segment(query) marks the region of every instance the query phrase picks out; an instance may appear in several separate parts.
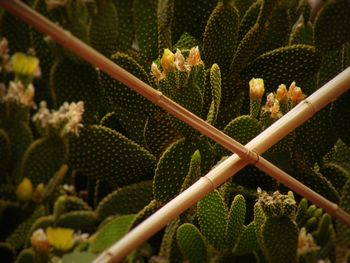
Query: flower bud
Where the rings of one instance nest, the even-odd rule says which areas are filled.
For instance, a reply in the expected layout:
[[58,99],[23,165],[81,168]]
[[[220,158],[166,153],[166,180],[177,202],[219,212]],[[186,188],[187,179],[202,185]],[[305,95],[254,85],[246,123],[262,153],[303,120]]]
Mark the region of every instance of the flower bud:
[[191,66],[195,66],[199,65],[203,63],[201,59],[199,50],[198,46],[191,48],[190,52],[189,53],[188,60],[188,64]]
[[49,242],[55,249],[63,251],[68,251],[73,246],[75,242],[74,235],[74,231],[73,229],[65,228],[55,228],[49,227],[46,229],[47,237]]
[[262,97],[265,91],[264,84],[264,83],[263,79],[259,78],[252,78],[249,82],[249,94],[251,99],[261,100]]
[[187,64],[184,57],[179,49],[178,48],[174,56],[175,58],[175,65],[177,70],[184,72],[189,71],[190,69],[189,65],[187,65]]
[[156,63],[153,62],[151,66],[151,72],[157,84],[159,84],[159,81],[164,78],[164,74],[161,72]]
[[30,200],[33,192],[33,186],[31,180],[26,177],[25,177],[18,186],[16,192],[16,194],[17,198],[21,201],[26,201]]
[[23,53],[19,52],[17,52],[11,57],[11,61],[14,72],[19,75],[24,75],[28,77],[32,77],[37,74],[39,66],[39,59],[33,56],[29,56]]
[[165,72],[170,72],[174,70],[175,68],[174,60],[175,60],[174,54],[168,49],[165,49],[162,57],[160,61],[160,63],[162,67]]
[[277,90],[276,95],[277,100],[281,103],[287,102],[288,97],[287,96],[288,91],[287,90],[286,85],[283,84],[279,85],[279,86]]
[[31,243],[32,246],[35,251],[39,253],[45,254],[49,253],[50,249],[50,244],[47,238],[47,236],[45,232],[40,228],[33,232],[30,239]]

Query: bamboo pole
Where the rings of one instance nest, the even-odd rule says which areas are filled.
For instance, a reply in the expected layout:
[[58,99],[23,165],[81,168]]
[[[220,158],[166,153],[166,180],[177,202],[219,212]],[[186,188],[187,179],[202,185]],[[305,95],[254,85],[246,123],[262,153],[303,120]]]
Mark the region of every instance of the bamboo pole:
[[[152,235],[173,218],[199,200],[226,180],[249,162],[253,163],[258,167],[284,183],[297,193],[301,193],[309,199],[344,223],[350,226],[349,216],[336,205],[330,202],[268,162],[257,155],[263,152],[313,115],[325,105],[347,90],[350,84],[349,69],[330,82],[325,85],[328,89],[324,88],[301,103],[272,126],[249,143],[245,147],[180,106],[146,84],[142,82],[73,36],[69,32],[62,29],[17,0],[6,1],[0,0],[0,5],[10,12],[32,25],[40,31],[51,36],[54,40],[82,57],[89,62],[123,83],[175,116],[193,127],[230,150],[237,153],[226,160],[223,164],[212,170],[207,176],[203,177],[196,183],[145,221],[119,242],[119,247],[126,244],[128,250],[117,250],[117,254],[111,252],[114,247],[118,247],[118,243],[100,256],[108,260],[97,262],[105,262],[118,258],[118,251],[120,259],[132,249]],[[148,222],[152,223],[162,221],[155,228],[149,227],[142,230],[142,226],[146,226]],[[142,237],[137,232],[138,228]],[[129,246],[127,241],[129,235]],[[133,233],[136,233],[133,240]],[[176,200],[181,200],[181,204]],[[166,208],[171,208],[168,212]]]

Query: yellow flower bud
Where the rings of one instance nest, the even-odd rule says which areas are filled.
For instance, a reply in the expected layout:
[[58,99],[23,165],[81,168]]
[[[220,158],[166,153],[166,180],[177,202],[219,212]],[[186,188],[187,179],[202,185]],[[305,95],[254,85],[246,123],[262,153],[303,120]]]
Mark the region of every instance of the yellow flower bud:
[[196,66],[204,63],[202,62],[198,46],[196,47],[191,48],[191,49],[189,53],[188,60],[188,64],[191,66]]
[[160,61],[160,63],[162,67],[165,72],[170,72],[174,70],[175,68],[175,59],[174,55],[169,49],[165,49],[162,57]]
[[302,92],[301,88],[296,86],[295,82],[292,82],[292,83],[289,88],[288,95],[289,98],[293,103],[295,105],[297,104],[305,98],[304,94]]
[[288,91],[287,90],[286,85],[282,84],[278,87],[276,94],[276,97],[278,101],[282,103],[282,102],[286,102],[288,98],[287,95]]
[[252,99],[261,100],[262,97],[265,91],[264,84],[264,83],[263,79],[259,78],[252,78],[249,82],[249,90],[250,98]]
[[31,180],[26,177],[25,177],[18,186],[16,192],[16,194],[17,198],[21,201],[26,201],[30,200],[33,192],[33,186]]

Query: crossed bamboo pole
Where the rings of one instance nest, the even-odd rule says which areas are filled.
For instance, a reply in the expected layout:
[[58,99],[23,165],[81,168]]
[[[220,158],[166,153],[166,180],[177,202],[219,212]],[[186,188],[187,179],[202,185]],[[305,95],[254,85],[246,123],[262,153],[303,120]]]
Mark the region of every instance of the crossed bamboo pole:
[[116,262],[122,260],[129,252],[137,247],[162,228],[169,222],[224,182],[249,163],[253,164],[297,193],[303,196],[320,207],[343,223],[350,227],[350,216],[338,206],[304,185],[262,157],[260,155],[285,136],[310,118],[327,104],[349,89],[350,85],[350,67],[345,70],[306,99],[301,102],[294,108],[255,138],[244,146],[179,105],[123,69],[75,37],[69,32],[59,27],[18,0],[0,0],[0,5],[9,12],[25,21],[41,32],[48,35],[58,43],[70,50],[98,68],[126,85],[173,115],[220,144],[229,150],[235,153],[218,166],[160,209],[131,231],[118,242],[98,257],[94,262]]

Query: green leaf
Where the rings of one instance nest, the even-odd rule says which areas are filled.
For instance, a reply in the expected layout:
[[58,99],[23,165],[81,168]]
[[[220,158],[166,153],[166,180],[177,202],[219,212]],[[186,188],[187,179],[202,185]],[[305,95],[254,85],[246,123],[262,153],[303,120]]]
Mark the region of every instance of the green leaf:
[[189,260],[190,263],[203,263],[208,262],[209,258],[209,254],[208,249],[205,238],[198,229],[194,225],[189,223],[182,224],[177,230],[177,241],[180,249],[185,258]]
[[228,216],[227,213],[227,208],[225,204],[223,199],[218,191],[214,190],[215,191],[210,193],[204,198],[198,202],[197,207],[197,214],[201,231],[211,245],[218,249],[223,249],[226,245],[226,228]]
[[97,231],[95,236],[90,245],[88,251],[94,253],[100,253],[108,248],[124,236],[128,231],[132,223],[136,216],[132,214],[130,215],[125,215],[116,217],[104,225]]

